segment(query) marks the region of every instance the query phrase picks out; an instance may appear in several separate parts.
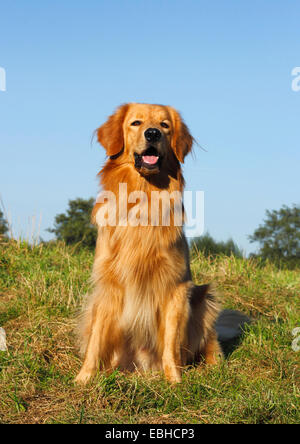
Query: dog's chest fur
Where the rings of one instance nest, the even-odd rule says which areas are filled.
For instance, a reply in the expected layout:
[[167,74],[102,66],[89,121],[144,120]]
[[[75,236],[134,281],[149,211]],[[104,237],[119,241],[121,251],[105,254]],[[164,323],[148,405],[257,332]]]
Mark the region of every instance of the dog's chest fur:
[[167,302],[167,298],[172,297],[172,289],[185,278],[182,270],[186,270],[186,261],[184,249],[184,240],[181,231],[178,227],[116,227],[108,233],[103,231],[107,235],[99,239],[102,251],[107,252],[102,257],[100,266],[102,270],[101,275],[108,275],[121,286],[123,294],[123,308],[120,321],[123,329],[134,341],[136,347],[152,348],[156,342],[156,338],[161,311]]

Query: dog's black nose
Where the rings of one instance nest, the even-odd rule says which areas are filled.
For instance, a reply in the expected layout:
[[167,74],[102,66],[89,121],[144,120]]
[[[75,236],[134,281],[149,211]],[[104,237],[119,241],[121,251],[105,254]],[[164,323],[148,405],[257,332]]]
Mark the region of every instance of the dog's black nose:
[[154,128],[149,128],[145,131],[144,135],[147,141],[150,142],[157,142],[161,137],[161,133],[158,129]]

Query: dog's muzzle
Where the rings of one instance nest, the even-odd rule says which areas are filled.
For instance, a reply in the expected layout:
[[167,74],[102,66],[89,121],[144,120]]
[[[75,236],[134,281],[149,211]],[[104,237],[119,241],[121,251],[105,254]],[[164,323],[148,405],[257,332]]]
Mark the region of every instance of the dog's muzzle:
[[145,151],[140,154],[136,153],[134,153],[135,161],[135,167],[139,170],[144,169],[149,170],[149,172],[156,170],[159,170],[162,158],[157,149],[156,148],[151,146],[151,147],[147,148]]

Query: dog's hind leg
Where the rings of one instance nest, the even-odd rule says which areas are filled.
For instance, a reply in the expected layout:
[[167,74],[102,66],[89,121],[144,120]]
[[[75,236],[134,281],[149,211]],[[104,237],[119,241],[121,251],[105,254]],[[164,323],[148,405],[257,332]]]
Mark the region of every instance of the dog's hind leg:
[[203,348],[200,352],[203,356],[205,360],[205,363],[211,365],[215,365],[219,362],[218,361],[222,355],[222,351],[218,341],[217,336],[215,332],[212,332],[209,336]]
[[115,349],[119,348],[123,339],[121,330],[118,321],[120,317],[120,300],[122,297],[122,291],[116,288],[112,292],[111,288],[105,292],[103,287],[100,292],[92,308],[90,331],[83,364],[81,369],[75,380],[78,383],[86,384],[89,380],[96,372],[100,363],[105,368],[110,366],[112,357]]
[[222,352],[217,338],[217,334],[215,328],[215,323],[219,313],[219,307],[213,289],[210,285],[195,286],[194,285],[190,299],[190,316],[188,324],[188,363],[197,363],[204,357],[206,364],[217,364],[219,356],[222,356]]

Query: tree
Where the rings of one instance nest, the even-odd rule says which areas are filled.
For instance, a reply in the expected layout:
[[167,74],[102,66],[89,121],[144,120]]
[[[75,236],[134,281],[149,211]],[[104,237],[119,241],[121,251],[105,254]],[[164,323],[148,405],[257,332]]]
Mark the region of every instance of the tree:
[[300,265],[300,206],[294,205],[291,208],[285,205],[278,210],[266,211],[266,218],[263,225],[260,225],[249,238],[250,242],[258,242],[260,245],[259,255],[264,259],[268,259],[275,263],[288,265],[292,267]]
[[233,255],[237,257],[243,257],[242,253],[238,246],[236,245],[232,239],[228,239],[226,242],[222,241],[215,241],[209,233],[205,233],[203,236],[194,238],[191,243],[191,254],[197,254],[198,251],[200,251],[206,256],[211,256],[209,255],[215,256],[219,254],[223,254],[227,256]]
[[72,244],[79,243],[83,246],[92,248],[96,245],[97,229],[91,224],[90,220],[94,202],[93,198],[86,200],[78,197],[77,199],[69,201],[69,207],[66,214],[58,214],[55,218],[54,229],[48,229],[49,232],[54,233],[58,240],[64,240],[68,244]]
[[8,232],[8,225],[6,219],[5,219],[2,211],[0,209],[0,236],[5,236]]

